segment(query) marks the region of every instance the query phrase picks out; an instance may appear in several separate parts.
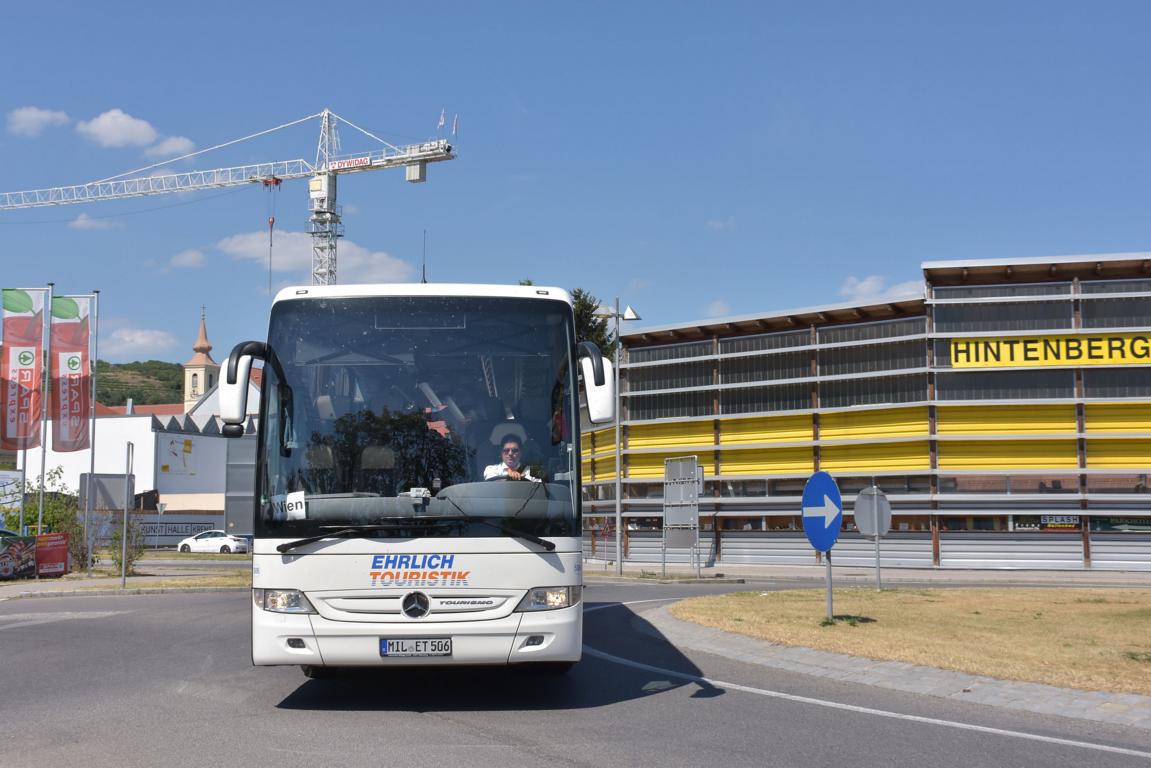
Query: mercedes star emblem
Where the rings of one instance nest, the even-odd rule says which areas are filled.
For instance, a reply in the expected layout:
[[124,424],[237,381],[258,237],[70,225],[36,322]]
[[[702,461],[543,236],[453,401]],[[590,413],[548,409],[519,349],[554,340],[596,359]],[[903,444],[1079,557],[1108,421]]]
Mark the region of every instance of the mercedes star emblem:
[[402,600],[401,606],[403,613],[412,618],[417,619],[426,616],[430,610],[430,601],[427,595],[421,592],[411,592],[404,596]]

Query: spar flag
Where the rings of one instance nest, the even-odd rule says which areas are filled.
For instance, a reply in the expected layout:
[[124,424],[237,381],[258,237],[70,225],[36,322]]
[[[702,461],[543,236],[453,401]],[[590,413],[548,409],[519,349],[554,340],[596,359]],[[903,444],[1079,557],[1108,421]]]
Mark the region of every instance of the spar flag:
[[46,290],[3,289],[3,335],[0,353],[0,381],[4,402],[3,418],[0,422],[0,445],[8,451],[39,447],[42,443],[40,434],[43,360],[43,314]]
[[51,371],[50,412],[53,425],[53,451],[62,452],[84,450],[89,447],[90,392],[89,351],[89,328],[90,298],[85,296],[53,296],[51,316]]

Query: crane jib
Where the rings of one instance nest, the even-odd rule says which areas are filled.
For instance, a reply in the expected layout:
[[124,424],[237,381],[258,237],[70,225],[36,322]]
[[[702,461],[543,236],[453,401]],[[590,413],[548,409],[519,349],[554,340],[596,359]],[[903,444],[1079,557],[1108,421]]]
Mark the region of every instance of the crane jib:
[[[169,163],[218,149],[302,122],[298,121],[111,177],[79,185],[0,193],[0,211],[74,204],[256,184],[267,186],[287,180],[309,177],[334,177],[339,174],[407,166],[407,181],[417,183],[425,181],[427,163],[454,159],[453,147],[446,138],[396,147],[325,110],[304,120],[321,116],[321,149],[314,164],[300,159],[262,163],[203,171],[142,176],[138,175]],[[313,283],[322,285],[336,283],[336,239],[343,234],[334,186],[332,182],[321,195],[312,194]],[[342,121],[386,145],[386,149],[336,158],[329,151],[339,146],[336,136],[336,121]]]

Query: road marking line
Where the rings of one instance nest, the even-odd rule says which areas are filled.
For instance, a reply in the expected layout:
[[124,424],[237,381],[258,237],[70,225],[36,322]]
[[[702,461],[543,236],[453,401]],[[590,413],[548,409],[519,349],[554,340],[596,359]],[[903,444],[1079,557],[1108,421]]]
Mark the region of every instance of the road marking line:
[[64,612],[24,613],[10,614],[0,614],[0,630],[10,629],[40,625],[54,622],[105,618],[129,612],[127,611],[66,611]]
[[[882,710],[747,686],[663,668],[616,656],[585,645],[582,650],[592,656],[607,661],[696,683],[705,683],[712,686],[787,701],[923,724],[933,725],[1046,743],[1137,757],[1151,760],[1151,752],[1137,750],[1010,730]],[[674,601],[681,598],[663,598],[602,605],[584,609],[586,613],[613,607],[645,603]]]

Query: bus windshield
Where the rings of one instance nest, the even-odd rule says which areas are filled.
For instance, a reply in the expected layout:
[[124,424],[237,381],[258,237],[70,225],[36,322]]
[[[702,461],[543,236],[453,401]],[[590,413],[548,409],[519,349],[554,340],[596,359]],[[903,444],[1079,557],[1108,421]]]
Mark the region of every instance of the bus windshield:
[[[430,297],[384,296],[345,298],[304,298],[279,302],[273,307],[262,384],[256,536],[302,538],[362,525],[366,536],[578,536],[580,531],[577,411],[572,310],[566,302],[549,299],[442,296]],[[514,466],[514,472],[500,471],[500,465]]]

